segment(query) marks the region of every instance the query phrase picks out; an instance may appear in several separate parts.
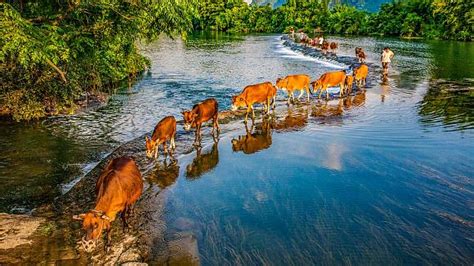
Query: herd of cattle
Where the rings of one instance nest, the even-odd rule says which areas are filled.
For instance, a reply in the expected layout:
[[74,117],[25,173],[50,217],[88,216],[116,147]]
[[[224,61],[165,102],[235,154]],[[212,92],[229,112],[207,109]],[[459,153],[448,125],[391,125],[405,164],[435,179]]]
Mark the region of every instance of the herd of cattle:
[[[124,230],[128,228],[127,219],[131,212],[133,204],[140,198],[143,187],[142,176],[134,160],[128,157],[122,157],[111,160],[98,178],[95,190],[97,198],[95,207],[87,213],[73,216],[74,219],[82,220],[83,229],[86,233],[81,242],[83,249],[88,252],[93,251],[104,230],[106,234],[105,249],[109,249],[111,224],[116,219],[117,213],[121,215]],[[275,86],[271,82],[267,82],[246,86],[240,94],[232,97],[232,112],[240,108],[246,108],[245,124],[251,111],[252,119],[255,120],[254,104],[263,104],[263,115],[268,115],[271,109],[275,109],[277,89],[285,90],[288,95],[288,106],[295,101],[294,93],[299,91],[298,100],[306,93],[307,101],[310,102],[310,94],[318,93],[318,99],[325,91],[327,100],[329,96],[328,87],[340,86],[339,96],[342,97],[351,93],[354,81],[357,87],[365,86],[369,66],[361,64],[353,70],[353,74],[348,76],[344,70],[325,73],[318,79],[312,82],[309,76],[304,74],[292,75],[277,79]],[[199,144],[202,138],[201,131],[202,124],[212,120],[212,134],[216,139],[220,131],[218,120],[218,103],[213,97],[195,105],[191,110],[182,112],[185,130],[196,129],[194,143]],[[166,116],[156,126],[151,137],[145,136],[146,154],[148,158],[158,158],[159,145],[163,146],[164,154],[172,154],[175,148],[176,127],[177,123],[174,116]]]

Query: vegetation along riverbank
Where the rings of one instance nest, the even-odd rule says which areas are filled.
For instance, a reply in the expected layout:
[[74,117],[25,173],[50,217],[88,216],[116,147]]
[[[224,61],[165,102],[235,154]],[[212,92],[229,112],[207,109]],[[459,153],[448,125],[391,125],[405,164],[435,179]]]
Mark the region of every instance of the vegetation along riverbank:
[[336,1],[292,0],[275,9],[268,5],[248,4],[242,0],[197,1],[187,0],[183,1],[171,0],[154,2],[116,1],[38,1],[13,0],[0,3],[0,65],[1,71],[0,114],[18,120],[28,120],[61,113],[73,113],[92,99],[97,102],[106,101],[106,95],[125,82],[131,82],[149,67],[150,61],[140,54],[139,43],[152,41],[162,34],[182,33],[197,30],[211,30],[244,33],[253,32],[284,32],[290,27],[303,28],[309,31],[319,27],[327,34],[396,36],[411,38],[417,37],[469,41],[473,39],[473,5],[471,1],[421,0],[396,1],[382,5],[378,12],[371,13],[346,5],[338,5]]

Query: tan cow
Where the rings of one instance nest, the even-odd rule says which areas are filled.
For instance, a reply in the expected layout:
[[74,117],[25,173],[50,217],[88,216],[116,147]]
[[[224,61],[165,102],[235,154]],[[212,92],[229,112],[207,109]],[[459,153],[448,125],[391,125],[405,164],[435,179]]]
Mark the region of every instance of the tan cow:
[[310,97],[310,76],[303,74],[298,74],[296,75],[289,75],[284,78],[278,78],[276,82],[276,87],[288,93],[288,105],[293,101],[294,103],[294,92],[299,90],[300,92],[298,98],[299,101],[306,90],[307,100],[309,103]]
[[253,106],[256,103],[260,103],[264,105],[264,110],[268,115],[271,104],[275,109],[276,92],[276,88],[269,82],[262,83],[251,85],[245,87],[241,94],[232,97],[232,111],[235,111],[239,108],[247,108],[245,119],[245,123],[247,123],[249,113],[252,111],[252,119],[255,120],[255,114]]
[[360,87],[361,86],[365,86],[368,74],[368,66],[364,64],[361,64],[360,66],[354,69],[353,74],[355,80],[357,85]]
[[318,96],[318,98],[320,98],[323,91],[327,92],[326,93],[326,99],[329,99],[328,87],[336,86],[340,86],[340,96],[341,98],[344,93],[344,88],[346,77],[346,75],[344,71],[337,71],[333,72],[329,72],[322,75],[318,80],[311,83],[313,87],[313,93],[316,93],[316,91],[320,90],[320,92]]

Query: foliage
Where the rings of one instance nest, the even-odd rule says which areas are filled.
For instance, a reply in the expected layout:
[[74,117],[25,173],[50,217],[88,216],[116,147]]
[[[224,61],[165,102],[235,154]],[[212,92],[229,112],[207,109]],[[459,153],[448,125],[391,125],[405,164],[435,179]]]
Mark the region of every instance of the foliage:
[[355,35],[375,35],[409,37],[419,37],[463,40],[467,41],[473,39],[474,23],[474,2],[467,0],[404,0],[383,4],[378,12],[371,13],[358,9],[353,6],[341,4],[348,1],[324,0],[289,0],[281,6],[272,10],[267,6],[247,5],[241,0],[203,0],[199,6],[198,11],[198,16],[194,18],[194,25],[199,25],[194,29],[203,30],[207,29],[236,32],[283,32],[292,27],[310,32],[318,26],[328,33]]
[[112,88],[122,80],[134,77],[148,67],[149,61],[139,53],[139,41],[153,41],[162,33],[171,34],[177,31],[184,32],[191,27],[192,2],[186,0],[134,1],[89,0],[57,1],[48,0],[36,1],[19,0],[0,4],[0,63],[1,73],[0,108],[17,120],[36,118],[62,111],[67,108],[73,108],[74,100],[87,92]]

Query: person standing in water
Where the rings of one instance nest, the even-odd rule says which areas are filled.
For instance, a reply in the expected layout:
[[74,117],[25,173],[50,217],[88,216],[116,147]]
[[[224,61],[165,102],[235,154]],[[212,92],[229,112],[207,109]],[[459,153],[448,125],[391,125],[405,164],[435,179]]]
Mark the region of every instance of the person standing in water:
[[387,47],[385,47],[382,52],[381,58],[383,70],[383,75],[385,78],[388,74],[388,69],[389,65],[395,54]]

